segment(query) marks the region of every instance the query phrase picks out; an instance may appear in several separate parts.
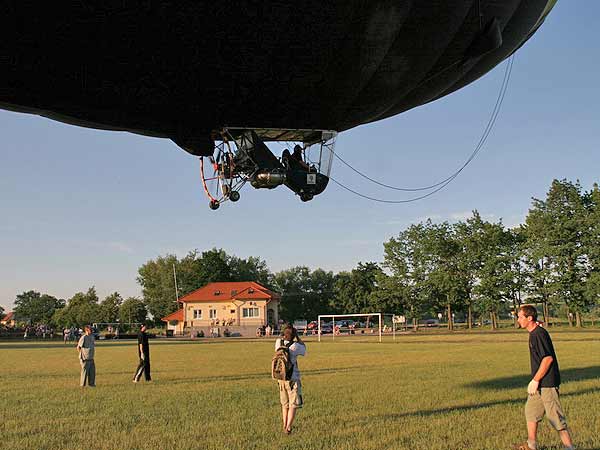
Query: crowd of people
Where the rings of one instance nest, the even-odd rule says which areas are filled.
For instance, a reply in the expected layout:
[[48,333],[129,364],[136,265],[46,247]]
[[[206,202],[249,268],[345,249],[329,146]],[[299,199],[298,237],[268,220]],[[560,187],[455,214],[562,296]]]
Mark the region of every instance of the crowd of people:
[[75,327],[71,327],[69,328],[65,327],[63,330],[63,341],[65,344],[69,341],[73,341],[77,340],[84,334],[84,330],[80,328]]
[[263,325],[258,327],[256,330],[256,335],[257,337],[270,336],[273,334],[273,329],[270,324],[266,324],[268,325]]
[[211,319],[210,324],[210,326],[231,326],[235,323],[235,319],[234,318],[230,318],[226,319],[226,318],[221,319],[215,318],[217,319]]
[[34,326],[28,325],[24,328],[24,332],[23,336],[25,340],[30,339],[52,339],[54,336],[54,328],[43,324],[39,324]]

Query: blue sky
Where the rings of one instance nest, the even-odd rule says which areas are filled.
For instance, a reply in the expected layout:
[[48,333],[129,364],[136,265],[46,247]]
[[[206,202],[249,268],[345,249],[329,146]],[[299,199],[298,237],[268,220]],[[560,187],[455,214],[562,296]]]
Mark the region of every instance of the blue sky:
[[[218,247],[240,257],[261,256],[274,272],[300,264],[336,271],[353,269],[359,261],[382,261],[384,242],[411,224],[430,218],[438,221],[464,219],[475,208],[488,220],[502,220],[511,227],[523,221],[533,197],[543,198],[553,178],[579,179],[586,190],[600,178],[600,89],[600,34],[596,21],[600,14],[600,3],[595,0],[561,1],[531,40],[517,53],[510,84],[498,121],[482,152],[452,184],[428,199],[400,205],[378,204],[356,197],[333,184],[312,202],[303,203],[283,186],[270,192],[246,187],[238,204],[225,204],[216,212],[209,210],[198,176],[198,161],[167,140],[74,127],[32,115],[18,114],[0,110],[0,304],[9,309],[17,294],[32,289],[66,298],[95,284],[101,298],[116,290],[124,296],[141,295],[135,279],[138,267],[150,259],[172,252],[180,256],[195,248],[202,250]],[[474,149],[492,111],[504,75],[504,63],[478,81],[446,98],[383,121],[355,128],[338,136],[336,151],[351,164],[375,178],[396,186],[415,187],[440,181],[459,167]],[[371,187],[337,161],[331,174],[338,180],[367,194],[391,200],[411,197]]]

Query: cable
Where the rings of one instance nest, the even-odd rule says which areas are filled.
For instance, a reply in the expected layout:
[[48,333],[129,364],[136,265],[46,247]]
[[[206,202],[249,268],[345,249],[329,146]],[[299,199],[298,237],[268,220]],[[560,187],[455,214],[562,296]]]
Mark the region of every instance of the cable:
[[498,113],[500,105],[504,96],[510,76],[510,71],[512,71],[512,56],[505,71],[503,82],[490,119],[474,151],[464,164],[456,172],[439,182],[428,186],[416,188],[404,188],[392,186],[375,180],[356,169],[333,151],[334,156],[340,160],[344,164],[360,176],[376,184],[389,189],[410,192],[428,190],[434,188],[444,183],[452,178],[456,174],[460,172],[472,159],[474,155],[478,152],[483,140],[484,142],[491,129],[491,125]]
[[448,177],[437,183],[429,186],[417,188],[401,188],[388,185],[377,181],[364,174],[353,167],[332,151],[333,154],[343,163],[359,175],[380,186],[395,190],[414,192],[438,188],[426,194],[411,199],[401,200],[384,200],[368,196],[349,188],[331,177],[328,177],[341,187],[354,194],[370,200],[385,203],[406,203],[419,200],[430,196],[442,189],[457,177],[476,156],[481,150],[484,144],[489,136],[497,118],[507,90],[514,61],[514,53],[508,61],[499,95],[487,125],[475,149],[463,165],[456,171]]

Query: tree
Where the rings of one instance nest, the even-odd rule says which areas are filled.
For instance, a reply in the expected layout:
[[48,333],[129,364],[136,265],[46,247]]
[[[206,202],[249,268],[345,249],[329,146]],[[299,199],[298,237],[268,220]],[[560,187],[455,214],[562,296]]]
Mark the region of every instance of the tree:
[[507,275],[508,279],[507,282],[508,296],[512,305],[512,313],[514,326],[518,328],[517,316],[519,309],[523,302],[523,296],[528,286],[528,278],[526,268],[526,240],[525,227],[521,225],[519,227],[507,230],[507,256],[510,267],[510,271]]
[[335,278],[332,272],[327,272],[321,269],[317,269],[311,273],[310,268],[303,266],[298,266],[277,273],[274,277],[275,290],[281,293],[282,297],[281,302],[281,317],[291,322],[296,319],[301,319],[312,320],[327,310],[333,296],[333,287]]
[[422,242],[425,259],[425,264],[429,269],[427,280],[427,287],[434,305],[445,308],[448,320],[448,329],[453,331],[453,310],[463,304],[467,294],[469,283],[469,275],[462,270],[461,261],[462,247],[454,232],[453,228],[446,222],[439,224],[432,224],[428,222],[425,228]]
[[100,304],[98,321],[106,323],[112,323],[117,321],[119,317],[119,308],[123,300],[121,296],[118,292],[114,292],[114,293],[106,297]]
[[335,312],[343,314],[362,313],[374,312],[374,304],[377,298],[373,295],[377,290],[379,278],[383,274],[382,270],[377,263],[371,262],[365,263],[359,262],[356,268],[349,273],[345,272],[339,274],[334,284],[334,297],[331,305]]
[[1,305],[0,308],[0,320],[4,318],[5,315],[5,311],[3,307]]
[[485,222],[483,226],[481,236],[484,249],[482,263],[477,272],[478,284],[473,288],[477,295],[477,305],[481,311],[490,315],[490,321],[493,329],[497,328],[499,314],[511,298],[511,291],[513,280],[511,246],[511,233],[506,231],[501,223],[494,224]]
[[583,238],[584,252],[587,258],[586,263],[586,282],[584,292],[586,303],[597,310],[597,308],[600,304],[600,191],[598,184],[594,184],[592,190],[584,194],[584,203],[586,210],[586,215],[585,230]]
[[374,288],[370,295],[370,301],[373,311],[388,313],[399,315],[405,314],[405,306],[407,302],[408,291],[406,287],[397,277],[390,276],[381,270],[376,275]]
[[395,296],[396,299],[401,300],[405,315],[413,320],[413,325],[417,330],[419,317],[431,306],[431,291],[427,281],[430,269],[424,243],[427,227],[431,226],[431,221],[414,225],[403,231],[396,237],[392,237],[389,241],[384,243],[384,259],[383,266],[391,273],[385,284],[387,297]]
[[21,320],[26,320],[33,324],[49,324],[56,310],[64,307],[64,300],[59,300],[52,296],[33,291],[28,291],[16,296],[14,311],[16,317]]
[[64,327],[69,327],[74,326],[79,327],[99,321],[100,315],[100,306],[98,303],[98,297],[96,293],[95,287],[90,287],[86,293],[78,292],[70,299],[65,307],[56,311],[53,317],[53,321],[58,325]]
[[581,327],[581,313],[589,308],[587,298],[584,294],[585,288],[587,258],[584,252],[585,246],[586,213],[579,183],[574,184],[566,180],[554,180],[547,195],[546,200],[533,199],[533,203],[526,220],[528,227],[528,238],[542,267],[546,268],[549,282],[545,294],[550,294],[554,299],[564,301],[568,311],[567,318],[572,326],[571,314],[575,313],[576,325]]
[[[138,269],[138,274],[137,281],[142,287],[142,292],[145,306],[150,314],[157,320],[175,311],[178,307],[176,300],[175,283],[173,268],[177,261],[176,255],[167,255],[165,256],[160,256],[155,260],[151,260],[147,262]],[[195,285],[195,282],[186,278],[187,271],[182,271],[182,284],[188,289]],[[193,267],[192,263],[195,258],[188,255],[188,259],[184,266],[193,273]]]
[[459,269],[464,276],[465,286],[465,300],[467,308],[467,327],[472,330],[473,321],[474,287],[478,281],[477,276],[477,272],[482,268],[486,248],[483,237],[485,224],[477,210],[474,210],[471,217],[464,222],[458,222],[454,227],[455,234],[461,248],[458,258],[458,263]]
[[143,301],[136,297],[130,297],[123,301],[119,308],[119,319],[120,323],[145,323],[147,316],[147,311]]
[[202,252],[199,264],[199,271],[198,276],[200,283],[199,287],[212,282],[220,282],[233,281],[232,278],[231,269],[229,265],[229,258],[227,254],[224,250],[214,248],[208,251]]
[[260,258],[251,256],[246,259],[242,259],[235,256],[231,256],[228,261],[231,279],[233,281],[254,281],[266,287],[269,287],[273,285],[273,275],[268,268],[266,261],[260,259]]

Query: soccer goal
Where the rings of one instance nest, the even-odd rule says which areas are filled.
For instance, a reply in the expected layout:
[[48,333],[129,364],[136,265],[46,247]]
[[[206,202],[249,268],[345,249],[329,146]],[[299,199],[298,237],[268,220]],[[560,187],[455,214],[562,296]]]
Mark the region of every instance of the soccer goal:
[[396,322],[393,314],[375,313],[364,313],[362,314],[335,314],[319,315],[317,326],[318,341],[320,342],[322,337],[331,334],[332,340],[340,336],[353,336],[360,335],[364,336],[377,335],[380,343],[384,334],[392,334],[395,340],[396,330]]

